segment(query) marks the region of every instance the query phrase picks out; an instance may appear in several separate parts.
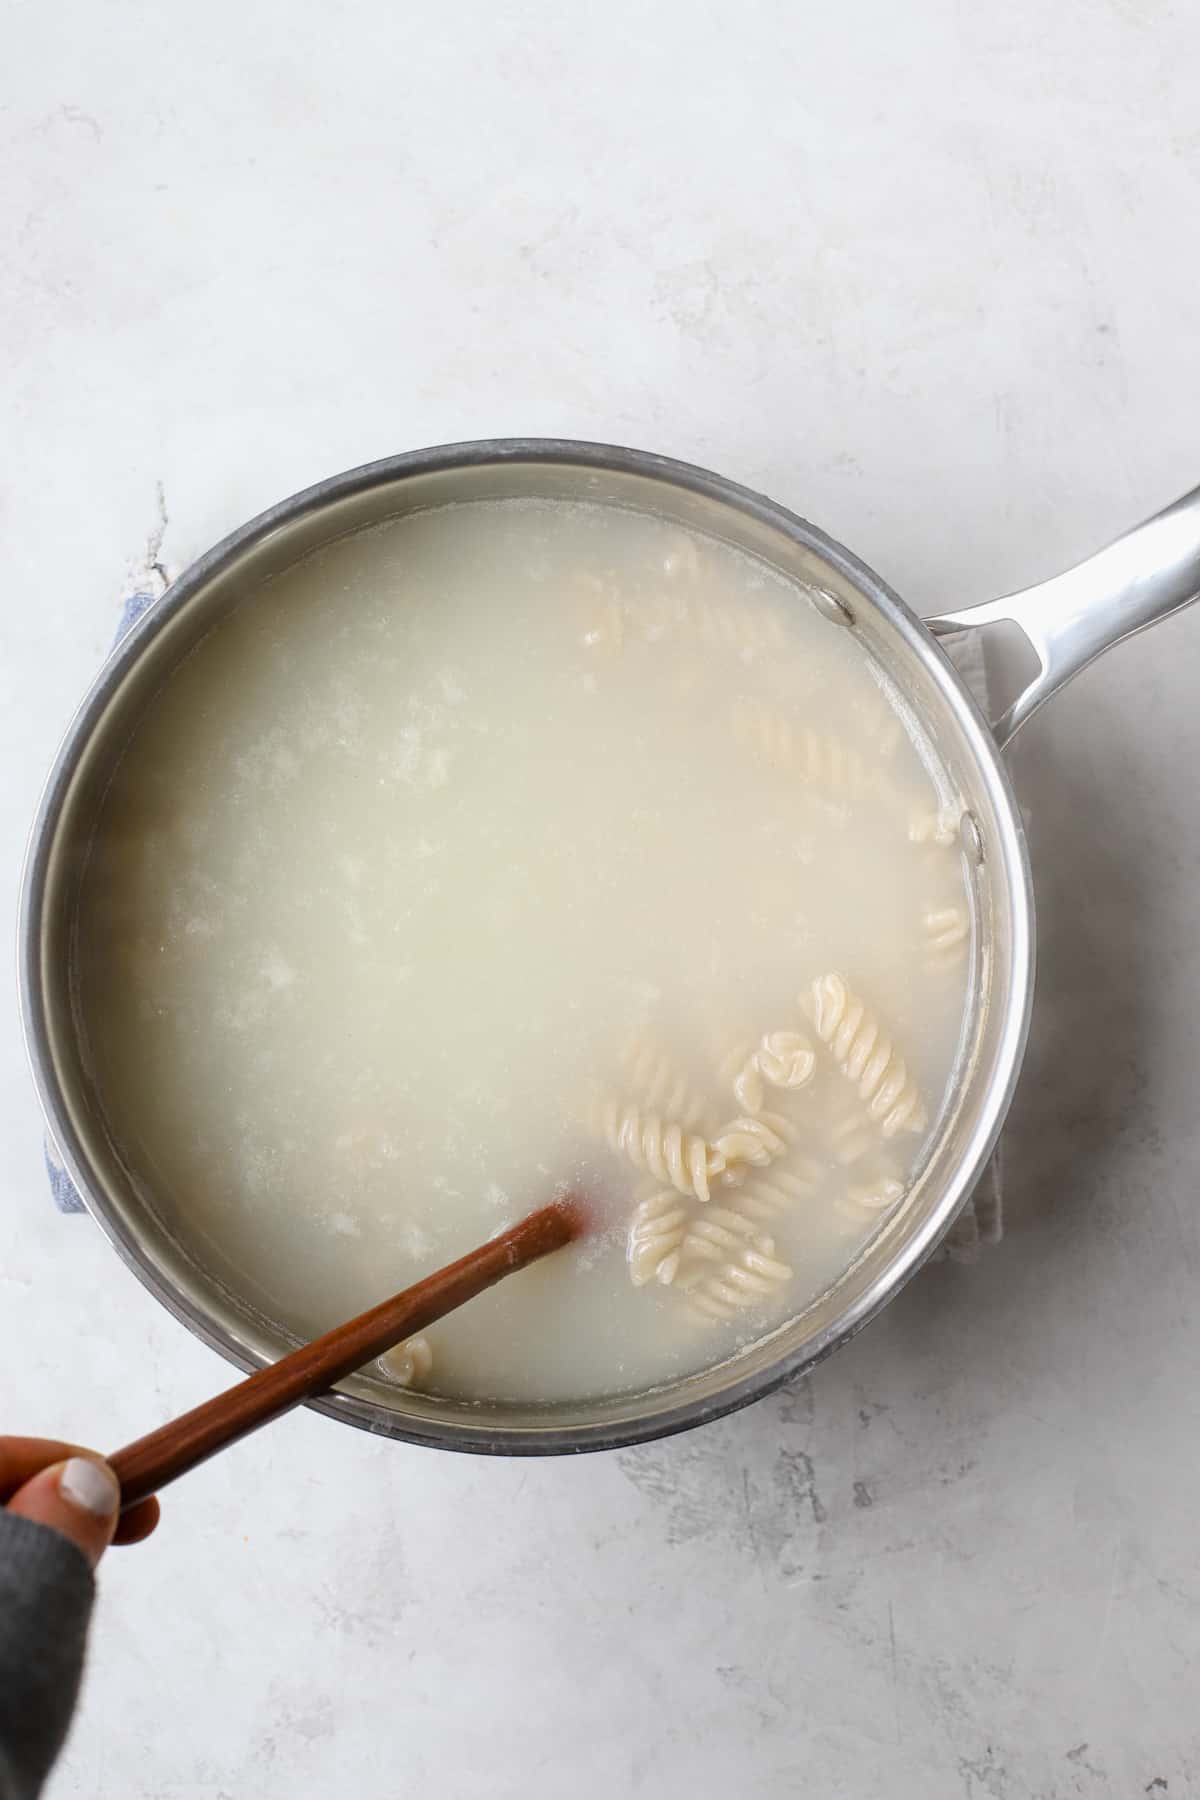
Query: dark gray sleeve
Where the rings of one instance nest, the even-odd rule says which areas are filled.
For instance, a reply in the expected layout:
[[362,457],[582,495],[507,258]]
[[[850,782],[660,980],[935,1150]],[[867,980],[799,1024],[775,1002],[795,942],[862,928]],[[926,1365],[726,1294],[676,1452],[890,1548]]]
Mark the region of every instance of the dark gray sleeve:
[[49,1528],[0,1510],[0,1800],[34,1800],[65,1738],[80,1684],[87,1628],[94,1595],[94,1579],[86,1557],[73,1543]]

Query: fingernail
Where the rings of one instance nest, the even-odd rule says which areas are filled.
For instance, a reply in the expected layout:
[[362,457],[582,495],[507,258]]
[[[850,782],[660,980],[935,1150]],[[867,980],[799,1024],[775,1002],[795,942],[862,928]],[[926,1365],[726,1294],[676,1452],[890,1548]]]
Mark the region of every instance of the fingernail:
[[117,1511],[120,1501],[120,1487],[115,1474],[107,1464],[82,1457],[75,1457],[66,1462],[59,1478],[59,1493],[68,1503],[98,1518],[106,1518]]

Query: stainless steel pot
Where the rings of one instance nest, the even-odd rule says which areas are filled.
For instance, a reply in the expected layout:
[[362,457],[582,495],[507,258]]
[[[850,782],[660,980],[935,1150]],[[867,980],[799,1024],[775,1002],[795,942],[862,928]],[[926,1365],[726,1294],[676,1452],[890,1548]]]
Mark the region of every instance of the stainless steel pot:
[[[981,925],[967,1055],[910,1196],[839,1282],[797,1318],[721,1366],[642,1393],[568,1406],[479,1406],[402,1393],[362,1373],[317,1406],[331,1416],[384,1435],[451,1449],[521,1454],[572,1452],[640,1441],[698,1425],[758,1398],[827,1356],[879,1311],[934,1249],[971,1192],[1008,1111],[1026,1040],[1034,966],[1034,920],[1023,827],[999,752],[1039,704],[1107,648],[1200,596],[1200,489],[1081,565],[1026,592],[922,623],[887,585],[853,554],[777,504],[709,472],[646,453],[570,441],[517,439],[453,445],[390,458],[324,481],[260,515],[195,563],[119,645],[75,716],[42,797],[27,859],[20,922],[21,1003],[29,1054],[51,1132],[80,1194],[117,1249],[151,1291],[201,1338],[244,1369],[274,1359],[290,1341],[170,1232],[109,1139],[81,1052],[70,970],[77,892],[100,797],[147,700],[206,630],[271,575],[334,537],[411,510],[458,500],[530,494],[602,500],[664,515],[744,547],[809,585],[830,617],[861,636],[897,683],[966,807],[961,834]],[[1017,625],[1037,656],[1038,674],[990,726],[937,642],[939,635],[1003,621]]]

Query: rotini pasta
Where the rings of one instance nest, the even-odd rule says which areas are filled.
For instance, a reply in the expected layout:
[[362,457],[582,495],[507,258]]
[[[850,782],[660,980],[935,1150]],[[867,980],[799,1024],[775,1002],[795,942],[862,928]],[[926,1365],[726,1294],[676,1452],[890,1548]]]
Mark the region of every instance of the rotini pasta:
[[960,966],[965,959],[970,930],[969,914],[965,906],[958,904],[946,907],[930,909],[924,914],[922,922],[925,946],[922,962],[924,968],[931,972],[944,972]]
[[660,1115],[646,1112],[634,1104],[622,1105],[610,1097],[590,1112],[590,1121],[614,1150],[628,1159],[635,1167],[652,1175],[658,1180],[668,1182],[679,1192],[707,1202],[710,1193],[709,1182],[727,1166],[725,1156],[702,1135],[687,1132],[682,1125],[664,1120]]
[[815,1068],[815,1053],[806,1035],[794,1030],[778,1030],[764,1035],[758,1053],[758,1064],[762,1077],[776,1088],[794,1090],[804,1087],[811,1079]]
[[[709,1048],[713,1055],[718,1079],[722,1086],[733,1089],[736,1099],[742,1104],[735,1085],[739,1075],[748,1061],[756,1055],[755,1045],[749,1037],[738,1037],[732,1044],[718,1046],[714,1032],[710,1037]],[[748,1107],[743,1106],[742,1111],[749,1111]]]
[[622,1052],[620,1062],[635,1098],[651,1111],[658,1112],[690,1129],[698,1129],[710,1122],[708,1105],[685,1076],[644,1030],[633,1035]]
[[846,1078],[854,1084],[871,1118],[878,1122],[885,1138],[901,1130],[921,1132],[927,1123],[926,1109],[905,1065],[863,1003],[849,989],[841,976],[833,972],[814,980],[812,991],[814,1022],[819,1038],[827,1045]]
[[[685,1293],[693,1310],[711,1320],[726,1320],[779,1291],[792,1274],[770,1235],[773,1221],[812,1201],[832,1164],[852,1169],[898,1131],[924,1129],[925,1108],[904,1064],[865,1007],[836,973],[815,980],[808,1009],[816,1032],[854,1092],[854,1101],[826,1093],[820,1111],[829,1165],[803,1150],[798,1120],[766,1108],[766,1090],[797,1091],[813,1081],[818,1054],[804,1031],[785,1029],[765,1033],[756,1045],[736,1041],[719,1063],[719,1073],[732,1089],[742,1113],[709,1135],[693,1128],[705,1118],[704,1103],[686,1078],[642,1032],[628,1045],[620,1060],[640,1103],[622,1107],[610,1099],[600,1110],[600,1126],[609,1144],[669,1185],[640,1199],[628,1228],[628,1263],[634,1286],[654,1281]],[[848,1183],[833,1202],[837,1215],[860,1231],[901,1200],[905,1189],[897,1171],[880,1163]],[[930,913],[939,932],[958,938],[954,920]],[[702,1211],[690,1213],[681,1195],[707,1203]]]
[[685,1290],[691,1310],[708,1319],[726,1321],[735,1318],[739,1311],[775,1297],[794,1274],[791,1266],[766,1251],[748,1245],[713,1273],[696,1273]]
[[688,621],[701,641],[709,647],[730,652],[742,659],[748,659],[760,651],[785,647],[786,636],[782,620],[774,612],[749,607],[735,615],[728,607],[700,593],[692,593],[687,602]]
[[757,1052],[751,1052],[739,1069],[732,1083],[734,1096],[745,1113],[754,1116],[761,1113],[765,1104],[765,1092],[763,1076],[759,1064]]
[[774,609],[750,603],[731,609],[723,597],[705,590],[701,557],[693,540],[680,536],[662,558],[663,590],[655,595],[634,599],[627,594],[618,599],[611,585],[592,575],[580,575],[575,585],[582,588],[592,619],[582,638],[585,646],[618,649],[634,635],[651,645],[677,635],[691,636],[707,647],[749,658],[760,650],[785,648],[788,640],[784,621]]
[[800,1089],[811,1079],[815,1068],[815,1055],[807,1038],[800,1032],[781,1030],[765,1034],[756,1050],[737,1045],[723,1065],[725,1069],[732,1070],[731,1085],[735,1096],[744,1112],[753,1115],[761,1113],[765,1103],[764,1082],[781,1089]]
[[796,1129],[791,1121],[777,1114],[764,1112],[760,1115],[740,1117],[730,1122],[714,1137],[713,1148],[720,1156],[726,1182],[733,1185],[744,1178],[745,1166],[764,1167],[796,1140]]
[[713,1205],[694,1217],[687,1226],[681,1249],[681,1261],[702,1260],[724,1264],[731,1255],[739,1255],[748,1245],[766,1254],[774,1254],[774,1243],[771,1237],[762,1233],[755,1224],[735,1208],[728,1205]]
[[957,807],[919,809],[911,814],[908,831],[909,841],[917,845],[944,847],[953,847],[957,842],[962,809]]
[[836,1163],[843,1167],[849,1167],[860,1161],[877,1144],[878,1134],[865,1114],[855,1105],[830,1117],[827,1126],[827,1138],[829,1149]]
[[742,1180],[748,1167],[765,1167],[796,1138],[793,1123],[774,1114],[736,1118],[724,1126],[711,1141],[701,1133],[688,1131],[684,1125],[638,1106],[611,1098],[591,1101],[585,1111],[586,1123],[636,1167],[671,1185],[674,1190],[707,1203],[710,1197],[710,1183],[724,1173],[734,1184]]
[[871,1179],[851,1184],[835,1203],[835,1207],[840,1216],[856,1229],[861,1229],[864,1223],[872,1222],[894,1206],[903,1198],[906,1188],[893,1169],[884,1167],[876,1171]]
[[643,1199],[636,1207],[628,1230],[627,1255],[631,1282],[641,1287],[653,1278],[667,1286],[675,1278],[688,1229],[688,1213],[675,1189],[655,1191]]
[[[833,1164],[854,1169],[899,1131],[924,1129],[926,1109],[902,1059],[842,976],[831,972],[814,980],[806,1007],[818,1037],[853,1090],[854,1100],[824,1091],[818,1113],[828,1164],[801,1149],[801,1127],[794,1118],[766,1108],[768,1088],[796,1092],[814,1081],[818,1052],[804,1031],[783,1028],[765,1033],[756,1044],[737,1040],[719,1060],[717,1071],[741,1108],[739,1115],[714,1131],[702,1094],[643,1029],[632,1037],[619,1059],[635,1100],[622,1106],[610,1098],[598,1110],[598,1126],[613,1149],[666,1184],[639,1199],[628,1228],[627,1255],[631,1282],[638,1287],[654,1282],[683,1292],[693,1311],[710,1320],[731,1321],[746,1307],[771,1298],[791,1277],[791,1267],[777,1254],[772,1222],[814,1199]],[[902,1199],[906,1187],[894,1167],[876,1162],[833,1197],[833,1209],[848,1229],[861,1233]],[[966,910],[929,908],[923,920],[930,955],[960,954],[970,928]],[[705,1203],[702,1212],[688,1209],[687,1198]]]
[[783,620],[776,611],[749,600],[734,610],[706,585],[701,585],[702,561],[694,541],[682,536],[669,547],[662,564],[667,590],[646,606],[642,619],[651,642],[679,628],[692,633],[707,646],[745,656],[766,648],[784,648],[788,639]]
[[422,1335],[416,1335],[395,1346],[377,1359],[377,1367],[391,1381],[403,1387],[414,1386],[427,1379],[432,1369],[433,1353],[427,1339]]
[[736,1193],[736,1208],[747,1218],[760,1223],[772,1220],[810,1202],[819,1190],[825,1173],[822,1165],[811,1157],[793,1152],[786,1161],[775,1165],[766,1174],[753,1176]]
[[871,767],[859,753],[830,734],[821,734],[807,726],[796,725],[785,715],[763,703],[739,698],[733,705],[731,716],[734,740],[771,767],[795,775],[807,785],[821,787],[834,794],[864,794],[879,787],[880,771]]

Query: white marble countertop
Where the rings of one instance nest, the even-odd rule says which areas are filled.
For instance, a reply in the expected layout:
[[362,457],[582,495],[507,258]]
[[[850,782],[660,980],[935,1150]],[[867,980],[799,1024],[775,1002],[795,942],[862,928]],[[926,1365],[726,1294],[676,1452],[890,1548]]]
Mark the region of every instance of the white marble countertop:
[[[777,497],[849,542],[927,612],[1049,574],[1200,480],[1198,11],[1181,0],[1018,0],[1001,10],[951,0],[725,7],[515,4],[148,7],[114,3],[10,11],[0,81],[0,349],[5,428],[0,446],[0,928],[10,934],[22,840],[61,726],[105,650],[126,568],[153,542],[178,565],[263,505],[326,473],[400,448],[473,435],[544,432],[636,443],[714,466]],[[106,1561],[86,1697],[53,1794],[175,1800],[446,1793],[456,1800],[817,1795],[872,1800],[1200,1794],[1200,1235],[1200,1062],[1198,609],[1115,653],[1034,721],[1020,747],[1019,778],[1033,816],[1044,949],[1033,1043],[1009,1138],[1009,1237],[978,1266],[929,1269],[865,1335],[795,1390],[675,1442],[573,1463],[476,1462],[416,1451],[297,1415],[180,1485],[154,1544]],[[40,1165],[40,1128],[12,1000],[0,1015],[2,1428],[118,1443],[213,1390],[228,1372],[145,1295],[87,1221],[53,1214]]]

